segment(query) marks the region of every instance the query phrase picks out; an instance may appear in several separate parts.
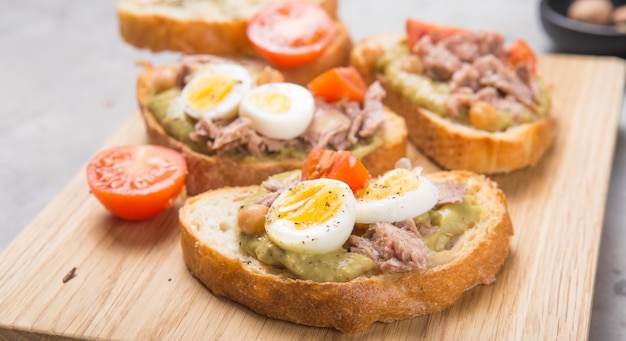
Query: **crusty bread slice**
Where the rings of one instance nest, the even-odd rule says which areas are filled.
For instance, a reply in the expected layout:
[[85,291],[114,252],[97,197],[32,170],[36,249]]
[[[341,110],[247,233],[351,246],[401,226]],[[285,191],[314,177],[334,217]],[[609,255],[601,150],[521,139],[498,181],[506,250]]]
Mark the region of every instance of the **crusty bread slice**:
[[334,67],[345,66],[349,65],[350,52],[353,46],[353,44],[347,28],[341,21],[336,21],[337,33],[335,38],[329,47],[327,47],[323,54],[314,61],[301,67],[290,68],[273,65],[271,66],[282,72],[286,81],[295,83],[305,85],[317,76]]
[[459,239],[453,248],[436,254],[427,270],[360,277],[348,282],[318,282],[289,278],[283,275],[281,270],[264,265],[254,258],[243,253],[238,244],[237,212],[245,198],[256,190],[256,186],[226,188],[210,191],[188,199],[181,209],[179,214],[183,257],[188,268],[213,294],[226,297],[268,317],[319,327],[333,327],[346,333],[363,330],[376,321],[390,322],[436,312],[448,308],[467,290],[479,284],[488,284],[493,282],[508,253],[509,240],[513,233],[505,196],[495,183],[481,175],[465,171],[448,171],[426,175],[433,180],[464,181],[475,195],[481,208],[480,217],[475,227],[468,229]]
[[[152,0],[121,0],[116,7],[120,35],[129,44],[139,48],[145,48],[154,52],[171,51],[187,54],[208,54],[231,57],[252,57],[261,59],[248,40],[246,33],[247,20],[263,6],[278,0],[253,1],[245,0],[222,2],[204,2],[184,1],[168,2]],[[347,65],[352,42],[347,27],[341,22],[336,20],[337,34],[333,42],[316,61],[298,68],[276,68],[283,72],[286,81],[305,84],[316,76],[333,67]],[[300,0],[319,4],[332,17],[336,19],[337,0]]]
[[387,94],[383,102],[406,120],[410,139],[420,151],[444,169],[463,169],[485,174],[504,173],[535,165],[544,155],[551,146],[554,138],[555,124],[552,116],[530,123],[519,125],[502,132],[490,132],[455,123],[417,105],[391,87],[390,83],[382,73],[376,71],[375,67],[376,59],[380,56],[378,51],[385,50],[404,38],[401,34],[382,33],[367,37],[355,44],[350,57],[350,62],[363,76],[369,83],[379,79]]
[[[188,174],[186,180],[186,190],[189,195],[194,195],[208,190],[226,186],[242,186],[259,184],[269,176],[281,172],[301,168],[304,159],[265,160],[261,161],[240,160],[232,158],[219,156],[211,156],[194,151],[188,146],[168,134],[150,111],[147,104],[148,97],[159,90],[160,77],[156,76],[157,70],[175,67],[171,66],[154,67],[148,66],[138,77],[136,95],[141,114],[144,120],[149,141],[155,144],[166,146],[180,151],[186,158],[188,166]],[[385,107],[386,118],[383,129],[384,144],[380,147],[363,157],[362,161],[372,175],[378,175],[392,168],[397,160],[406,155],[408,137],[406,124],[404,119]],[[253,60],[239,58],[234,60],[250,69],[264,69],[263,63]]]

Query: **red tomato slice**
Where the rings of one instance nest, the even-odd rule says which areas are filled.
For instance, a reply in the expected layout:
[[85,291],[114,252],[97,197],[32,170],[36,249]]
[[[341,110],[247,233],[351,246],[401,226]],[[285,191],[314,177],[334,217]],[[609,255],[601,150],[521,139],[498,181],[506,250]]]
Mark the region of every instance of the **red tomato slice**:
[[301,180],[309,180],[321,178],[329,178],[342,181],[349,185],[355,193],[366,185],[370,177],[368,170],[356,156],[348,151],[338,151],[326,150],[315,146],[309,153],[303,164]]
[[319,57],[334,39],[336,28],[332,18],[318,5],[305,2],[284,2],[268,6],[256,13],[249,21],[247,27],[247,36],[254,48],[265,58],[276,65],[284,67],[298,67],[310,63]]
[[362,102],[367,90],[367,86],[364,80],[358,71],[353,67],[338,67],[327,71],[310,81],[307,86],[314,96],[322,97],[328,102],[334,102],[344,99]]
[[450,36],[468,31],[466,29],[444,25],[440,25],[423,22],[410,18],[405,21],[406,23],[407,41],[410,47],[412,46],[424,36],[426,35],[430,36],[431,40],[435,43]]
[[150,145],[138,146],[127,145],[110,148],[100,152],[91,159],[86,170],[89,187],[94,195],[113,215],[130,220],[141,220],[153,217],[171,207],[184,185],[187,172],[187,166],[184,157],[177,151],[163,147]]
[[504,54],[504,58],[511,66],[515,67],[523,63],[527,64],[531,72],[536,73],[537,65],[537,57],[533,50],[529,47],[525,41],[520,39],[514,42],[507,50]]

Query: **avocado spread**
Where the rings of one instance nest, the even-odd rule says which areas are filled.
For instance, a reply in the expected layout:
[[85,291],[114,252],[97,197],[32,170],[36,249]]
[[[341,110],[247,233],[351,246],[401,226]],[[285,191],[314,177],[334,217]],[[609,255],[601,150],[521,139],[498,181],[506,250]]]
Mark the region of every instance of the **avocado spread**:
[[[239,244],[243,251],[267,265],[286,269],[290,271],[296,278],[321,282],[346,282],[365,274],[378,272],[377,266],[372,258],[359,254],[350,252],[344,248],[329,253],[319,254],[307,253],[284,250],[271,241],[265,232],[259,234],[251,235],[239,233]],[[433,253],[448,249],[466,230],[475,226],[480,218],[481,212],[480,207],[474,204],[474,195],[467,193],[461,202],[445,204],[435,208],[415,218],[416,225],[427,223],[436,228],[436,231],[421,238]],[[244,207],[266,192],[261,185],[259,190],[244,202]],[[293,171],[275,175],[279,179],[285,179],[295,176],[298,172]]]
[[458,237],[464,233],[467,229],[474,227],[480,216],[481,210],[479,206],[472,204],[473,197],[470,195],[465,195],[463,201],[459,202],[446,204],[434,209],[414,218],[417,227],[422,223],[427,223],[433,226],[437,227],[436,231],[428,235],[421,237],[430,250],[437,252],[449,249]]
[[[190,135],[194,130],[196,120],[185,114],[184,105],[180,97],[181,91],[176,88],[172,88],[153,95],[147,100],[147,108],[153,115],[166,132],[166,133],[190,147],[194,151],[208,155],[214,155],[205,144],[197,142],[191,139]],[[237,150],[226,153],[226,156],[235,158],[246,161],[273,160],[298,159],[304,159],[307,154],[306,145],[303,143],[284,148],[279,152],[257,156],[245,155]],[[383,132],[380,130],[373,135],[356,143],[349,149],[356,157],[361,158],[372,152],[384,144]]]
[[176,88],[172,88],[151,96],[148,100],[147,104],[148,110],[152,113],[159,123],[169,135],[180,141],[188,146],[193,150],[200,153],[208,153],[208,149],[206,145],[191,140],[189,136],[194,130],[195,120],[184,113],[184,105],[180,98],[181,91]]
[[263,263],[272,266],[283,267],[293,273],[297,278],[310,280],[318,282],[344,282],[349,281],[376,267],[375,262],[368,257],[360,254],[348,252],[346,249],[340,249],[334,252],[320,254],[304,253],[283,250],[271,241],[265,233],[257,235],[246,235],[242,233],[240,236],[240,244],[244,251],[253,256]]
[[[470,125],[468,114],[469,109],[466,105],[461,107],[457,116],[452,117],[446,109],[446,103],[451,95],[448,82],[434,80],[424,74],[406,71],[404,66],[411,56],[406,41],[402,40],[397,44],[386,50],[385,54],[377,60],[376,69],[387,77],[391,87],[420,107],[461,124]],[[514,119],[510,112],[502,110],[497,110],[497,122],[484,129],[488,131],[503,131],[516,125],[533,122],[546,117],[550,109],[550,98],[548,86],[542,79],[538,77],[539,93],[537,100],[538,111],[534,111],[525,105],[520,116]]]

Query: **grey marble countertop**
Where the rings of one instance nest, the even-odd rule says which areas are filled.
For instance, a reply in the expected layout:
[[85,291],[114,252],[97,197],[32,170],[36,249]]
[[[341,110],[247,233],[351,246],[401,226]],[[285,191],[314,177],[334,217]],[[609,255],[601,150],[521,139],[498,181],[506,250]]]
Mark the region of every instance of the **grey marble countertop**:
[[[135,78],[140,70],[133,62],[147,59],[157,64],[176,59],[176,55],[167,53],[155,55],[128,46],[119,37],[113,0],[73,0],[57,1],[23,0],[0,2],[0,156],[0,214],[3,218],[0,231],[0,251],[4,249],[70,179],[78,172],[105,141],[137,107],[134,96]],[[538,1],[502,0],[455,1],[399,0],[379,1],[371,0],[340,0],[340,16],[349,28],[355,40],[372,33],[393,31],[400,32],[404,29],[404,19],[409,16],[431,21],[479,29],[495,29],[512,39],[523,38],[539,53],[554,52],[550,41],[543,31],[539,20]],[[599,257],[589,340],[626,340],[626,209],[626,111],[622,110],[608,197]]]

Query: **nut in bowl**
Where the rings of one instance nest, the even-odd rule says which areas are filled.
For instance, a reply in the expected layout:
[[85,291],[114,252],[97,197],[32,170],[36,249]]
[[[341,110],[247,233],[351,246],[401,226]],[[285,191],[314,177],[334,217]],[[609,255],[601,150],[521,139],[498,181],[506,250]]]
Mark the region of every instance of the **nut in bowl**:
[[608,55],[626,57],[626,17],[626,0],[541,0],[540,5],[540,17],[544,30],[553,41],[556,52],[596,55]]

